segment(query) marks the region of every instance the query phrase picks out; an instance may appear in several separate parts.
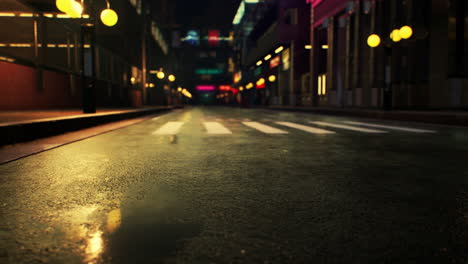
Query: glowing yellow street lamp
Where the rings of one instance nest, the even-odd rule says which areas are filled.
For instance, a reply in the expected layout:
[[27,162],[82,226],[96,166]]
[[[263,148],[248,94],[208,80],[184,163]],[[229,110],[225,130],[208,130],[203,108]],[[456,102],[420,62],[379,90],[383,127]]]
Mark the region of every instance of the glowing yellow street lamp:
[[117,24],[118,20],[118,16],[116,12],[113,10],[109,8],[107,8],[102,11],[100,15],[101,20],[104,25],[111,27]]
[[69,13],[72,8],[72,4],[73,0],[56,0],[56,6],[60,11],[65,13]]
[[160,79],[164,79],[165,75],[163,71],[159,71],[157,74],[157,78]]
[[276,76],[274,75],[270,75],[268,78],[269,82],[275,82],[276,80]]
[[239,88],[239,91],[243,91],[244,89],[243,85],[242,87],[241,85]]
[[380,36],[377,35],[377,34],[373,34],[369,36],[367,40],[367,44],[371,47],[374,48],[379,46],[381,42]]
[[83,11],[83,7],[82,7],[81,3],[77,2],[73,0],[72,0],[71,7],[67,13],[70,17],[74,18],[78,18],[81,17]]
[[401,38],[405,39],[409,39],[413,34],[413,30],[410,26],[406,25],[402,27],[401,27],[399,31]]
[[395,29],[391,32],[390,37],[393,40],[391,41],[397,42],[401,41],[402,38],[400,34],[400,30],[399,29]]
[[175,77],[175,76],[171,74],[171,75],[168,76],[168,80],[171,82],[174,82],[176,78]]

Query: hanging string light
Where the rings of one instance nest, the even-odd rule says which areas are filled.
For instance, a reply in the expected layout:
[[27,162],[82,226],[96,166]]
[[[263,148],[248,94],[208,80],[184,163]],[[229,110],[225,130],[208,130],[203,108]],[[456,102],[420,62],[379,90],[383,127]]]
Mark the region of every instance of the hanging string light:
[[[80,2],[73,0],[56,0],[56,5],[57,9],[73,18],[78,18],[82,16],[83,10],[83,6]],[[107,8],[103,10],[100,15],[101,22],[105,25],[111,27],[117,24],[118,20],[118,15],[114,10],[110,8],[110,3],[106,0]]]

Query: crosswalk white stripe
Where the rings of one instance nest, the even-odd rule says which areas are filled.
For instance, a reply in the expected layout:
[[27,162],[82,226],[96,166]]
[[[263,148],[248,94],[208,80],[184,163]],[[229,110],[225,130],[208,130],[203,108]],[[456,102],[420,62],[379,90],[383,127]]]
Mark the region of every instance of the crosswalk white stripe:
[[383,128],[402,131],[420,133],[434,133],[437,132],[433,130],[429,130],[410,128],[406,127],[392,126],[375,124],[359,122],[351,121],[344,121],[344,123],[356,125],[368,126],[369,127]]
[[219,123],[217,122],[203,122],[208,134],[232,134],[232,132],[228,129]]
[[180,129],[184,123],[185,122],[167,122],[166,124],[161,127],[157,130],[152,133],[154,135],[172,135],[177,134]]
[[288,134],[288,132],[283,130],[278,129],[273,127],[262,124],[258,122],[242,122],[243,124],[247,126],[258,130],[264,133],[271,134]]
[[336,128],[345,129],[349,130],[362,132],[367,133],[387,133],[386,131],[378,130],[374,129],[362,128],[352,126],[336,124],[324,122],[316,121],[309,121],[309,123],[316,124],[316,125],[332,127]]
[[289,122],[274,122],[277,124],[289,127],[294,128],[311,133],[318,134],[334,134],[335,132],[327,130],[321,129],[303,125],[298,124]]

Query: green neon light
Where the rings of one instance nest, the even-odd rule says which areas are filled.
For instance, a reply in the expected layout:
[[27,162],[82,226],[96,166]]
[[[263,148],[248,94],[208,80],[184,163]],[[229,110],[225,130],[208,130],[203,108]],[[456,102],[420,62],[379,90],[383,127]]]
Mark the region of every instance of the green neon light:
[[222,74],[223,72],[223,70],[221,69],[196,69],[195,72],[196,74],[201,75],[213,75]]

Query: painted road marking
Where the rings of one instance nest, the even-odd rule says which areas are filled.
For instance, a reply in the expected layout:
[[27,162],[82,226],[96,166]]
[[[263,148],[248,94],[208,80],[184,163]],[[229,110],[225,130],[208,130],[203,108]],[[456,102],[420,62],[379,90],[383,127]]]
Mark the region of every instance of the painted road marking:
[[232,132],[228,129],[219,123],[217,122],[203,122],[208,134],[232,134]]
[[278,129],[273,127],[262,124],[258,122],[242,122],[243,124],[247,126],[258,130],[264,133],[271,134],[288,134],[288,132],[283,130]]
[[309,121],[309,123],[316,124],[316,125],[332,127],[336,128],[345,129],[349,130],[362,132],[367,133],[388,133],[385,131],[372,129],[362,128],[352,126],[336,124],[329,123],[325,122],[315,121]]
[[335,132],[327,130],[321,129],[303,125],[298,124],[289,122],[274,122],[277,124],[289,127],[294,128],[307,132],[317,134],[334,134]]
[[156,135],[172,135],[177,134],[180,129],[184,123],[185,122],[167,122],[167,123],[151,134]]
[[344,121],[344,123],[356,125],[368,126],[370,127],[383,128],[397,130],[409,132],[422,133],[435,133],[438,131],[420,129],[410,128],[406,127],[392,126],[375,124],[359,122],[351,121]]

